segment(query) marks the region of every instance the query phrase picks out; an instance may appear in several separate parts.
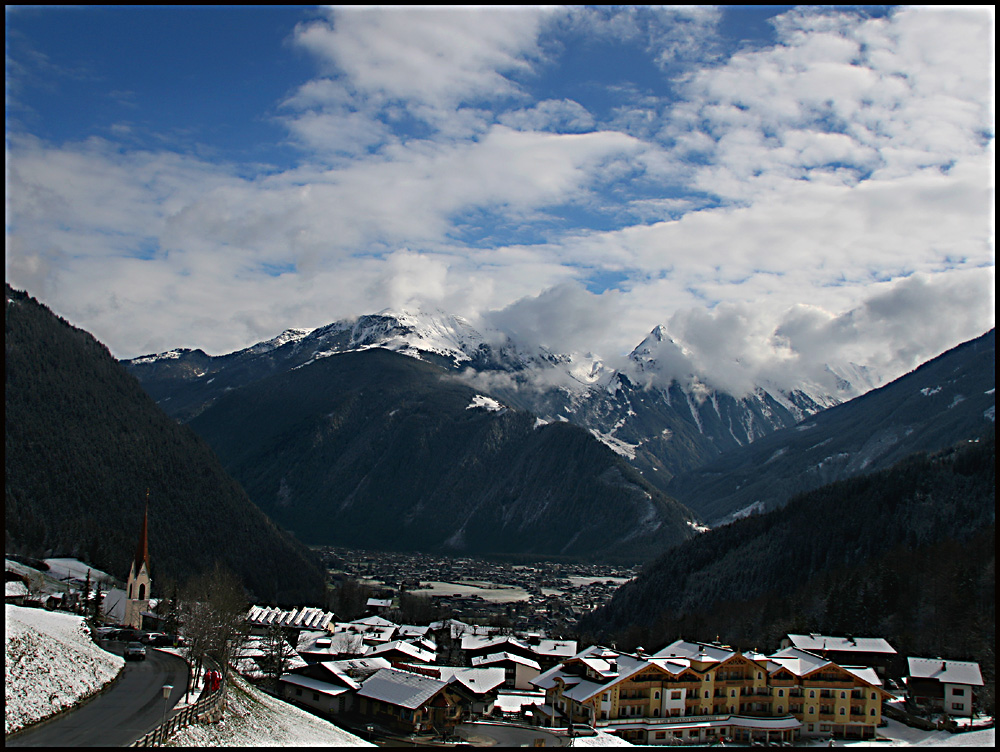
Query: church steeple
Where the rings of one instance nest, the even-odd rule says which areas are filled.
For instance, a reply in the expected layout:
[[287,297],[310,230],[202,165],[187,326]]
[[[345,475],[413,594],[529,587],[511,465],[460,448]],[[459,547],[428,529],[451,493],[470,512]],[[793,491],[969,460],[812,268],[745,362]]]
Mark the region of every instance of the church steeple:
[[144,563],[148,572],[149,568],[148,535],[149,489],[147,489],[145,510],[139,541],[133,563],[133,569],[137,572],[143,567]]
[[148,540],[149,492],[147,488],[147,490],[145,510],[138,545],[130,569],[127,581],[126,613],[124,623],[139,629],[142,624],[142,612],[148,610],[151,586]]

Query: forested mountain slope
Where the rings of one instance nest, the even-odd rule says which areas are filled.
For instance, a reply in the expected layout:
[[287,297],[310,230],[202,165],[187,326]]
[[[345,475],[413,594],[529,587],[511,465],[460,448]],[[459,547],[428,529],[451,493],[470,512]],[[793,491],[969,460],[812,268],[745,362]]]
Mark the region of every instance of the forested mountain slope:
[[137,543],[147,491],[149,495],[150,550],[155,592],[170,580],[180,582],[221,560],[242,579],[255,598],[291,604],[320,601],[324,594],[324,575],[309,551],[280,530],[250,501],[237,483],[228,476],[209,447],[191,429],[177,424],[159,409],[131,375],[90,334],[67,323],[25,293],[6,287],[5,344],[5,550],[40,555],[75,555],[124,580]]
[[701,468],[678,476],[667,486],[668,492],[697,512],[713,527],[751,509],[768,510],[781,506],[795,494],[834,481],[888,467],[914,452],[943,449],[960,441],[980,436],[995,420],[995,329],[980,337],[957,346],[889,384],[814,415],[796,426],[762,437],[750,445],[727,452]]
[[773,645],[788,631],[886,636],[900,648],[982,660],[991,655],[995,629],[995,433],[991,426],[984,438],[933,454],[916,454],[886,470],[837,482],[795,497],[785,508],[735,521],[684,543],[647,565],[639,577],[619,589],[606,607],[590,615],[580,627],[595,637],[654,647],[682,635],[691,639],[722,639],[749,647]]
[[654,488],[618,456],[583,429],[566,423],[543,424],[530,414],[503,405],[485,396],[440,367],[380,348],[338,354],[227,392],[188,424],[209,442],[227,467],[261,508],[305,542],[400,550],[449,551],[482,554],[508,553],[639,560],[693,535],[691,512]]

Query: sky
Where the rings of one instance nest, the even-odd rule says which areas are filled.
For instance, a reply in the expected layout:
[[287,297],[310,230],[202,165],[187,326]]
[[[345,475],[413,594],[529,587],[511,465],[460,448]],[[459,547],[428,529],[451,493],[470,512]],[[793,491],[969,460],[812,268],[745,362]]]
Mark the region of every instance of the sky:
[[309,328],[384,309],[443,310],[561,352],[591,352],[614,364],[660,324],[702,372],[739,368],[747,375],[819,373],[825,364],[864,364],[889,379],[995,326],[994,17],[993,7],[935,8],[820,6],[424,8],[6,7],[6,280],[96,336],[120,359],[186,346],[219,355],[273,337],[290,326]]

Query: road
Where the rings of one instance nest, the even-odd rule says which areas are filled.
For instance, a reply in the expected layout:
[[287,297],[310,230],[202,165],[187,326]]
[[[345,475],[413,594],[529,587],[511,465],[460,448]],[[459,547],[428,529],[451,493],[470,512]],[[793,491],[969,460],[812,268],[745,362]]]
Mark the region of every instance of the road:
[[[157,726],[163,718],[164,710],[163,685],[171,684],[173,689],[166,705],[172,709],[184,695],[188,675],[187,666],[184,660],[172,654],[148,648],[145,661],[128,661],[121,676],[110,689],[71,712],[6,739],[5,746],[83,747],[88,746],[127,746]],[[121,655],[121,643],[109,642],[106,648]]]

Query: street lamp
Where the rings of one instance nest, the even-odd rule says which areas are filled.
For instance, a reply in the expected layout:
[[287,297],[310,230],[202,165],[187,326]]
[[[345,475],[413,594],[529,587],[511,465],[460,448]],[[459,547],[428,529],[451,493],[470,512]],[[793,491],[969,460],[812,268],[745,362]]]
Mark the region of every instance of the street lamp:
[[161,722],[159,738],[160,738],[160,747],[162,745],[164,734],[165,717],[166,715],[168,699],[174,686],[165,683],[162,688],[164,701],[162,721]]

